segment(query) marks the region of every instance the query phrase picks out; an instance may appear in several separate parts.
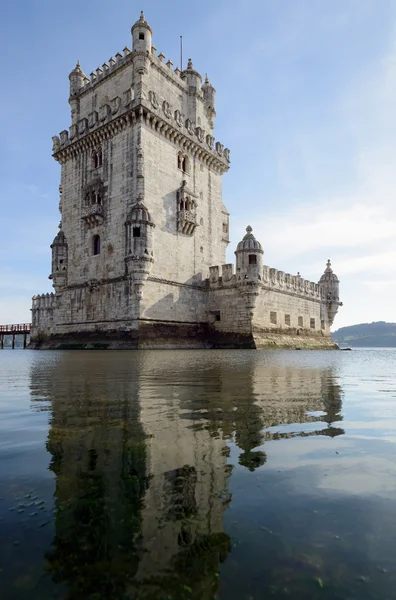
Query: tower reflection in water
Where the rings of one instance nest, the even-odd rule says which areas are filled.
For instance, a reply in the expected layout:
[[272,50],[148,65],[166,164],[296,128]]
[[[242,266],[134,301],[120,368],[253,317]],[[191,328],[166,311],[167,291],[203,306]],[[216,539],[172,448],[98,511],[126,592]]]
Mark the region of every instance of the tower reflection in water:
[[[235,444],[239,451],[238,464],[252,472],[266,463],[263,445],[266,440],[296,435],[339,434],[344,432],[331,424],[340,420],[341,392],[329,370],[283,367],[276,361],[265,367],[255,353],[150,352],[137,353],[63,353],[56,356],[52,367],[34,367],[31,378],[32,395],[51,400],[51,416],[47,447],[51,457],[50,468],[55,475],[55,535],[52,546],[46,557],[48,570],[54,582],[67,589],[67,598],[160,598],[173,597],[212,598],[219,588],[219,565],[231,551],[230,537],[223,531],[223,514],[232,499],[228,489],[228,480],[233,468],[229,460],[230,445]],[[310,424],[309,433],[296,431],[274,432],[278,425]]]

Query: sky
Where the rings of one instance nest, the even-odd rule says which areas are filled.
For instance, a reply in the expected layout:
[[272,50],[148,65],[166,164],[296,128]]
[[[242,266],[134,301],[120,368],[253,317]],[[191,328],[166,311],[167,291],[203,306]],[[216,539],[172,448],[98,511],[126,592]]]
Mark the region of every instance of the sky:
[[207,72],[217,91],[215,137],[231,149],[231,170],[224,176],[223,199],[230,213],[230,240],[227,262],[234,262],[234,249],[249,224],[264,250],[264,264],[317,282],[329,257],[339,280],[342,305],[332,329],[363,322],[396,321],[396,50],[396,0],[204,0],[194,3],[152,0],[105,2],[101,0],[70,0],[64,3],[47,0],[20,0],[4,5],[0,25],[0,50],[2,58],[0,97],[0,324],[30,322],[31,296],[52,291],[50,279],[51,243],[58,230],[60,166],[51,156],[52,137],[70,126],[69,74],[78,59],[87,74],[131,43],[130,29],[142,9],[153,30],[153,44],[177,65],[179,60],[179,37],[183,34],[184,52],[203,75]]

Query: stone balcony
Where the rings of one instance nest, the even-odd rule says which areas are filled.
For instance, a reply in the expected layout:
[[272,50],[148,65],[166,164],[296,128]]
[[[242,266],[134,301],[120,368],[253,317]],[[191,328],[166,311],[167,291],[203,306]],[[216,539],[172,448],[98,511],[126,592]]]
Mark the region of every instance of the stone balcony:
[[95,203],[84,207],[82,211],[82,218],[90,228],[97,226],[102,224],[104,219],[104,214],[103,207],[100,203]]
[[193,235],[194,232],[197,225],[196,216],[195,212],[188,210],[179,210],[178,219],[178,231],[186,235]]

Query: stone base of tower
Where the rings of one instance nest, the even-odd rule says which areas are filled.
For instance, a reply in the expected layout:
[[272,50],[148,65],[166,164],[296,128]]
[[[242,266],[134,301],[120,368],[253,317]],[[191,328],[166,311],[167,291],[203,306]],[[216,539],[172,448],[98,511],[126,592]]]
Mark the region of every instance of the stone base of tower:
[[207,328],[205,324],[154,322],[139,320],[133,330],[111,329],[90,331],[88,322],[86,331],[74,331],[46,335],[40,334],[32,335],[29,349],[57,349],[61,350],[82,349],[126,350],[131,349],[203,349],[211,347],[208,339]]
[[156,322],[139,320],[134,330],[110,329],[105,331],[91,330],[52,334],[44,334],[32,335],[29,348],[47,350],[51,349],[66,350],[78,349],[107,350],[152,349],[271,349],[339,349],[329,336],[318,336],[302,332],[289,333],[259,330],[252,333],[216,331],[212,326],[204,323],[184,323]]
[[281,330],[277,331],[271,330],[254,330],[252,334],[255,348],[280,348],[291,349],[334,350],[339,349],[338,345],[332,340],[330,336],[324,335],[317,335],[305,330],[293,330],[289,331]]

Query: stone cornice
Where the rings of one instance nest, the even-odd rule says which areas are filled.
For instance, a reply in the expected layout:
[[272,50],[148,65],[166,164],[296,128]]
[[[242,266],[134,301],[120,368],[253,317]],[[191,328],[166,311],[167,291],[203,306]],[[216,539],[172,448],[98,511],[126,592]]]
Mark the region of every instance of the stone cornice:
[[192,154],[204,163],[221,173],[228,171],[229,167],[228,162],[225,157],[220,155],[218,150],[208,148],[191,134],[182,132],[180,128],[175,127],[170,119],[167,121],[147,107],[140,103],[89,133],[85,133],[74,141],[68,139],[58,151],[54,152],[53,157],[62,164],[70,158],[91,149],[112,137],[127,127],[139,122],[149,127],[183,149]]

